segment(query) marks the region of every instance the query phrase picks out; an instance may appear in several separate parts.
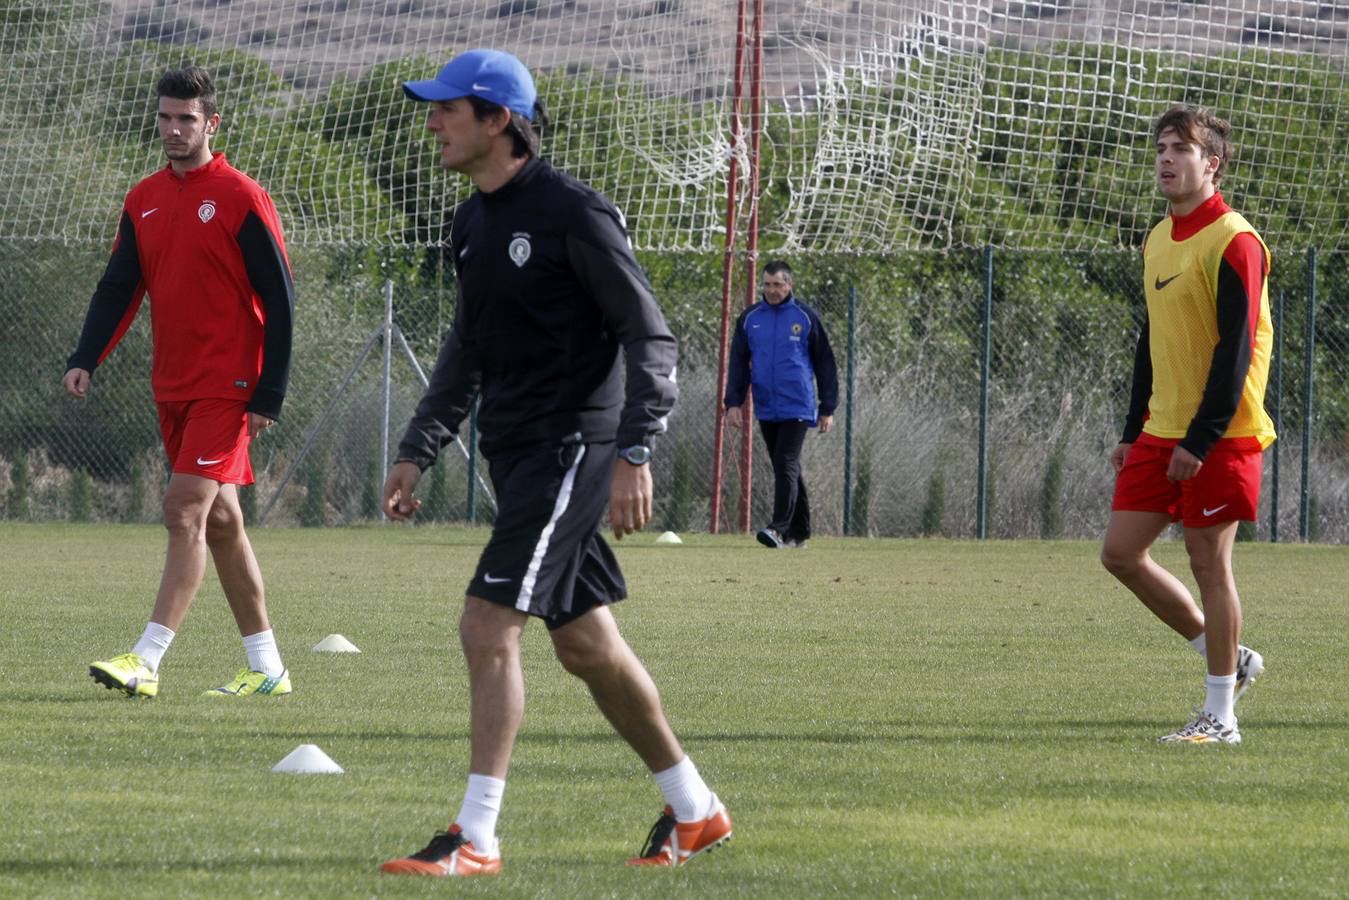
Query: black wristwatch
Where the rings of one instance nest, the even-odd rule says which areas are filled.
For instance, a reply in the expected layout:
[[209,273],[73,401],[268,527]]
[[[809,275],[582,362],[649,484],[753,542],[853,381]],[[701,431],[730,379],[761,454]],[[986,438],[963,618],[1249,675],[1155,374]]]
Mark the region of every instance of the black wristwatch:
[[644,445],[640,444],[618,449],[618,456],[630,464],[637,466],[644,465],[650,461],[652,454],[652,449]]

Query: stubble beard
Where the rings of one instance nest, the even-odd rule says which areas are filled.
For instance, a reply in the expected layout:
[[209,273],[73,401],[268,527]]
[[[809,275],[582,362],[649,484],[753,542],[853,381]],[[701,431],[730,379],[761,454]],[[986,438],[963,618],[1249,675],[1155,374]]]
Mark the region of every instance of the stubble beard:
[[166,158],[171,161],[186,161],[194,159],[200,152],[205,143],[205,138],[204,136],[199,140],[187,143],[179,149],[171,149],[166,143],[163,148]]

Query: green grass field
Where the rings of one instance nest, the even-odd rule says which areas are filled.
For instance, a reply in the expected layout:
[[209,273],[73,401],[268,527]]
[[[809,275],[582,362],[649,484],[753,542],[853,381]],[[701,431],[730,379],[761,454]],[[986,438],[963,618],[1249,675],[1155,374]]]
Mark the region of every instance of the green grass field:
[[[747,537],[693,537],[674,548],[637,535],[617,547],[634,595],[615,610],[626,635],[658,681],[676,732],[736,821],[733,844],[678,871],[628,870],[621,861],[637,849],[663,802],[635,756],[613,736],[581,685],[556,666],[542,625],[526,631],[527,709],[500,820],[505,875],[457,884],[379,875],[380,861],[417,849],[458,810],[468,756],[466,679],[454,629],[461,597],[485,531],[410,527],[256,531],[276,629],[297,689],[292,697],[230,701],[198,697],[242,665],[243,653],[213,572],[162,668],[160,697],[136,702],[93,684],[87,663],[129,649],[147,618],[162,559],[163,533],[157,527],[0,525],[0,615],[5,639],[0,772],[0,896],[529,896],[962,896],[1349,895],[1349,708],[1344,667],[1349,548],[1240,544],[1236,557],[1250,643],[1265,654],[1269,671],[1241,703],[1242,747],[1158,746],[1155,737],[1183,723],[1202,698],[1202,661],[1104,573],[1091,543],[815,540],[807,551],[766,552]],[[269,768],[300,743],[316,743],[347,770],[336,776],[273,775]],[[309,647],[333,631],[357,643],[362,655],[312,654]],[[1184,550],[1167,542],[1157,556],[1180,573]]]

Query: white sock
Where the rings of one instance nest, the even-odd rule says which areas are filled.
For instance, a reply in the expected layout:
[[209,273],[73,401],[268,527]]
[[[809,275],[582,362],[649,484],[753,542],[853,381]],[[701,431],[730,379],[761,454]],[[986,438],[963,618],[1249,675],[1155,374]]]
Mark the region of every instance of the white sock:
[[1202,657],[1206,658],[1206,632],[1202,632],[1196,637],[1188,642],[1196,652]]
[[269,677],[280,677],[285,671],[274,636],[273,630],[269,629],[265,631],[243,637],[243,643],[250,670],[261,672]]
[[1207,698],[1203,710],[1225,725],[1230,725],[1235,722],[1233,694],[1236,682],[1236,673],[1228,675],[1214,675],[1210,674],[1206,676]]
[[459,825],[466,840],[472,843],[478,852],[493,855],[496,851],[495,826],[501,810],[505,780],[481,774],[470,774],[461,809],[454,822]]
[[150,621],[132,651],[141,657],[152,672],[156,672],[164,654],[167,650],[175,636],[175,632],[165,626]]
[[674,811],[676,820],[686,822],[702,819],[710,813],[712,806],[712,794],[689,757],[685,756],[682,761],[674,766],[653,775],[667,802]]

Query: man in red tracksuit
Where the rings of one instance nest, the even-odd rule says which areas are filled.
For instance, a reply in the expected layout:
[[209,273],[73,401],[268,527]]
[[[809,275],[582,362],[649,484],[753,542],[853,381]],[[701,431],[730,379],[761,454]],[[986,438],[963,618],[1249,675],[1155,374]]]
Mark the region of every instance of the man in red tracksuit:
[[208,147],[220,123],[214,85],[205,69],[193,67],[167,72],[158,83],[158,129],[169,164],[134,187],[126,197],[111,257],[91,301],[76,351],[70,356],[62,385],[79,400],[88,395],[93,371],[112,351],[133,320],[146,293],[150,297],[153,344],[152,385],[172,473],[162,505],[169,537],[166,561],[151,620],[132,651],[90,664],[90,674],[97,682],[136,697],[157,696],[159,662],[179,628],[203,578],[208,549],[242,636],[248,663],[231,682],[207,692],[210,696],[281,695],[293,690],[269,623],[260,570],[244,529],[237,487],[254,482],[248,451],[250,440],[278,420],[287,385],[291,355],[294,291],[277,212],[267,192]]

